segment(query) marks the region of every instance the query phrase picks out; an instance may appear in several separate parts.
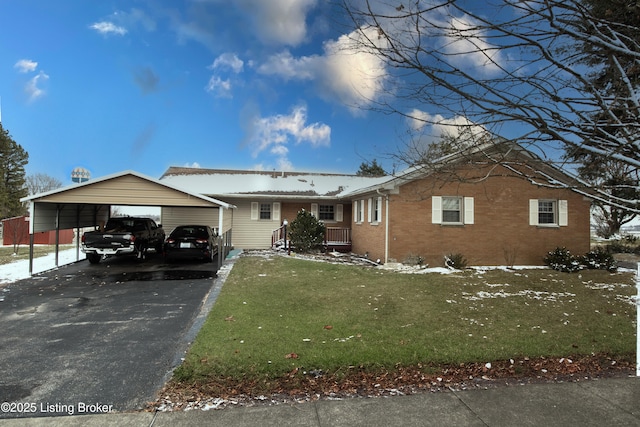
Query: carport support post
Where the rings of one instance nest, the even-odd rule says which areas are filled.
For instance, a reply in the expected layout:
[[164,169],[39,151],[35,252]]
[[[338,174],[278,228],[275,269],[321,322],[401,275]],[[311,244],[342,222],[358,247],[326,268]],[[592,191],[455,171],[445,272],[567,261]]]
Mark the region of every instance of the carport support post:
[[637,266],[636,283],[637,291],[635,303],[636,303],[636,323],[637,327],[636,336],[637,347],[636,352],[636,376],[640,378],[640,261]]

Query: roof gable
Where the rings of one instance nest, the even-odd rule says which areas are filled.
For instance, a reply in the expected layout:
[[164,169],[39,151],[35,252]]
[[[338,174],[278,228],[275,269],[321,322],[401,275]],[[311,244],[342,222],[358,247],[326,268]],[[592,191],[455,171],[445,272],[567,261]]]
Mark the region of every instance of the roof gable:
[[233,207],[227,203],[201,195],[143,175],[133,171],[126,171],[95,179],[23,198],[22,201],[31,201],[47,203],[66,203],[120,205],[145,206],[199,206],[204,207],[219,206],[227,208]]

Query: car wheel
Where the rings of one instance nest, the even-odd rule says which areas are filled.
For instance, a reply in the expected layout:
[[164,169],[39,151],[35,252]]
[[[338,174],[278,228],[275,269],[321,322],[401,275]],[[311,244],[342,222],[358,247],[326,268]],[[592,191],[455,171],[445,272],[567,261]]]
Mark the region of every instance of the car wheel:
[[136,259],[139,261],[144,261],[146,258],[146,248],[142,246],[141,246],[136,249]]
[[87,254],[87,258],[91,264],[98,264],[100,261],[101,257],[99,254],[95,254],[91,253],[92,254]]

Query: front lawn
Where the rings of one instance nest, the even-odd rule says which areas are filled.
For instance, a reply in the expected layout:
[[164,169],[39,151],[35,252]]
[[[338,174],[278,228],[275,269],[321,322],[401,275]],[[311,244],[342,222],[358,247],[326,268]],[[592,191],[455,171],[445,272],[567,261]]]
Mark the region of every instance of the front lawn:
[[234,381],[261,384],[268,390],[270,381],[297,372],[321,372],[337,377],[354,368],[372,372],[390,371],[402,367],[420,367],[424,370],[435,370],[439,365],[502,361],[521,358],[556,357],[602,354],[633,359],[635,350],[634,273],[611,273],[593,270],[570,274],[544,269],[513,271],[487,270],[468,270],[451,274],[405,274],[374,268],[332,264],[279,256],[270,257],[244,256],[236,262],[208,318],[180,367],[175,371],[174,382],[203,383],[221,381],[228,385]]

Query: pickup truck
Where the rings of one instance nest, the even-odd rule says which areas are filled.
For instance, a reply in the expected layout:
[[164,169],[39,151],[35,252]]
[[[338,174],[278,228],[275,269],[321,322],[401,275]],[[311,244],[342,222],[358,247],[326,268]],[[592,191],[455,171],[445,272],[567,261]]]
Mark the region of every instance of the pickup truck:
[[158,253],[162,253],[165,237],[165,233],[161,226],[149,218],[127,217],[114,217],[109,219],[103,229],[84,233],[81,240],[82,249],[90,263],[95,264],[99,263],[101,259],[111,256],[128,255],[134,255],[140,260],[145,259],[147,250],[153,247]]

